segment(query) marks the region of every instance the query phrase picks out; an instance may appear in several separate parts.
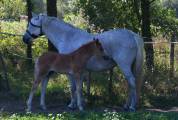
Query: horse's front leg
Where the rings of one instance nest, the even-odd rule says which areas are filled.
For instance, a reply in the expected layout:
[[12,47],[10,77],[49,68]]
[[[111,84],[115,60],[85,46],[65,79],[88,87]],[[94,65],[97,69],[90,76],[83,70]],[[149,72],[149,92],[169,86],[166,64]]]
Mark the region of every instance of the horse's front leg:
[[67,75],[68,78],[70,82],[71,96],[71,101],[69,105],[67,106],[71,109],[75,109],[77,107],[77,103],[75,102],[77,102],[76,98],[77,100],[76,95],[76,86],[75,79],[73,75]]
[[41,86],[41,94],[40,105],[42,110],[46,110],[47,108],[46,109],[45,98],[46,90],[49,79],[49,77],[47,77],[42,81]]

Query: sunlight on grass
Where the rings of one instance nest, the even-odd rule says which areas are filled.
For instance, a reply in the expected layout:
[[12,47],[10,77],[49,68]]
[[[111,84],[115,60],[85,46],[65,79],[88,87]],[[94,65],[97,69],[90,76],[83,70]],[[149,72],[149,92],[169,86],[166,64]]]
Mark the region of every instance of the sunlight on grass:
[[86,112],[88,111],[84,112],[78,113],[80,112],[69,113],[65,112],[56,114],[50,114],[52,113],[46,114],[12,114],[2,113],[0,114],[0,118],[4,120],[175,120],[178,118],[178,114],[173,112],[169,113],[165,113],[147,112],[137,112],[133,113],[111,112],[98,113],[94,112]]

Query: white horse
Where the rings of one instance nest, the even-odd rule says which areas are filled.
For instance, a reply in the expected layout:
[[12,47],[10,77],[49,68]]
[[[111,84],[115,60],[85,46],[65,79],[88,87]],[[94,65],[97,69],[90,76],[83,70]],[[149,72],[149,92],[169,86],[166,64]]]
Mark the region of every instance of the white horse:
[[[34,39],[42,35],[46,35],[46,36],[52,43],[57,49],[59,53],[67,54],[72,52],[77,49],[81,46],[89,42],[94,38],[98,38],[104,49],[106,56],[111,59],[105,59],[102,57],[98,57],[94,56],[88,60],[87,64],[86,69],[92,71],[101,71],[105,70],[110,69],[115,66],[118,65],[125,77],[128,83],[129,91],[129,96],[124,108],[130,111],[135,111],[139,96],[142,82],[142,75],[143,57],[144,47],[143,40],[140,36],[133,32],[126,29],[116,29],[104,32],[100,34],[91,34],[85,31],[75,27],[65,22],[54,17],[50,17],[42,14],[38,15],[33,14],[32,18],[28,25],[26,32],[23,37],[23,41],[28,44]],[[75,93],[76,89],[75,81],[73,75],[68,75],[71,85],[71,101],[68,107],[72,108],[76,108],[76,97]],[[48,81],[48,77],[42,82],[40,106],[44,109],[46,109],[45,102],[45,92]],[[27,102],[28,106],[31,106],[31,101]]]

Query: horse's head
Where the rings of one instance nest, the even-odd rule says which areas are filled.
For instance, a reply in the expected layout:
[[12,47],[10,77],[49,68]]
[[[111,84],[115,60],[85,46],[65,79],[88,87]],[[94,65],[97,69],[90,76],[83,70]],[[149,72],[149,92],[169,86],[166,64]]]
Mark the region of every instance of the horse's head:
[[24,35],[23,36],[23,42],[27,44],[29,43],[34,39],[42,35],[43,35],[42,27],[42,23],[43,15],[37,15],[33,13],[32,12],[32,17],[28,24],[27,29]]
[[94,44],[96,45],[92,46],[95,48],[93,48],[96,55],[97,56],[104,56],[105,55],[104,50],[101,43],[100,44],[99,39],[95,38],[92,40],[94,40]]

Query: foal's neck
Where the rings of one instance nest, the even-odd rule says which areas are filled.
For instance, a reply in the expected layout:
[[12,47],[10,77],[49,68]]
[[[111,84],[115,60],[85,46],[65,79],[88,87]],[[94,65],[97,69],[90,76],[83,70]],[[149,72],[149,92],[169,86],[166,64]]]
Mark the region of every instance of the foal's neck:
[[93,48],[94,44],[93,43],[95,42],[91,42],[91,43],[86,44],[82,46],[77,50],[72,53],[72,54],[76,54],[89,55],[87,56],[94,55],[95,54],[94,50],[94,46]]

